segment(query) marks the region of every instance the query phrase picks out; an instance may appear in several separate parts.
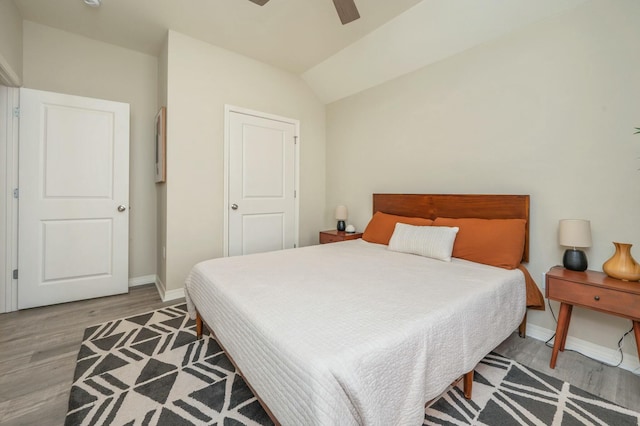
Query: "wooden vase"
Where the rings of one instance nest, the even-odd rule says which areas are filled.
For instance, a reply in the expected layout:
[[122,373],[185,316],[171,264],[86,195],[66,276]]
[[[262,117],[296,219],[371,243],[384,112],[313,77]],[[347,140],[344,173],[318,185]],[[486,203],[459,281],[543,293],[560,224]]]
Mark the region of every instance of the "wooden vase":
[[640,266],[634,259],[631,254],[631,250],[632,244],[613,242],[615,246],[615,254],[603,264],[603,271],[610,277],[626,281],[636,281],[640,280]]

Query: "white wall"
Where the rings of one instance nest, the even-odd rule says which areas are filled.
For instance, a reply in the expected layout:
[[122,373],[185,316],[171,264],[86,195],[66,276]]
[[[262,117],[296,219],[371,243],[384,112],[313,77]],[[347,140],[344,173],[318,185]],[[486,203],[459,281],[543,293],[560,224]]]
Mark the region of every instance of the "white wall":
[[[498,193],[531,195],[531,273],[541,285],[541,274],[561,261],[563,249],[556,242],[558,219],[567,218],[591,219],[594,246],[587,251],[591,269],[601,270],[602,263],[615,252],[611,241],[635,243],[634,256],[640,261],[640,228],[637,224],[640,207],[640,135],[633,135],[634,127],[640,127],[640,51],[636,42],[640,39],[640,1],[621,0],[614,2],[590,2],[570,12],[533,25],[504,38],[483,45],[327,106],[327,208],[324,225],[333,225],[332,210],[337,204],[347,204],[351,221],[361,231],[371,216],[371,193],[378,192],[429,193]],[[630,321],[575,308],[569,335],[610,348],[616,348],[619,337],[631,326]],[[549,312],[529,312],[529,322],[550,329],[556,328]],[[635,357],[632,337],[624,349]]]
[[301,125],[300,146],[300,245],[316,244],[323,223],[325,191],[325,108],[300,77],[226,50],[208,44],[170,30],[168,44],[168,80],[167,125],[168,143],[167,154],[167,254],[166,287],[168,291],[181,288],[189,270],[198,261],[223,256],[223,173],[224,105],[228,104],[300,120]]
[[154,163],[154,118],[157,111],[157,79],[158,65],[155,57],[83,37],[28,21],[24,21],[24,64],[23,71],[24,87],[130,103],[131,108],[130,125],[130,216],[129,277],[156,276],[156,196],[153,171]]
[[23,52],[22,23],[22,18],[17,8],[12,0],[2,0],[0,3],[0,84],[19,86],[22,78],[22,56]]

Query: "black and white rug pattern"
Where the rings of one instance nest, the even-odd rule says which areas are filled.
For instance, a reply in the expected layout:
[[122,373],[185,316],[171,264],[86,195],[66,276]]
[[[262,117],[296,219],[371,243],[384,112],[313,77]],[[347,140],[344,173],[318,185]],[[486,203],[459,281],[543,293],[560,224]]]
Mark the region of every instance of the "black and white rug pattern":
[[[273,424],[257,400],[216,341],[206,334],[201,340],[195,340],[195,322],[187,318],[186,306],[182,304],[86,328],[78,357],[65,425],[200,425],[249,426]],[[640,425],[640,414],[615,405],[578,389],[565,382],[524,367],[493,352],[483,360],[476,370],[472,401],[467,401],[457,387],[451,388],[426,408],[425,425]]]
[[186,313],[186,305],[182,304],[94,326],[86,329],[78,357],[65,425],[210,425],[215,424],[228,426],[243,425],[271,425],[271,421],[216,341],[206,335],[200,340],[195,340],[195,322],[189,319]]
[[465,399],[460,387],[452,387],[426,408],[425,425],[526,425],[555,426],[592,425],[613,426],[640,425],[640,413],[619,406],[577,388],[563,381],[525,367],[516,362],[492,352],[484,358],[476,369],[473,386],[473,398],[469,401]]

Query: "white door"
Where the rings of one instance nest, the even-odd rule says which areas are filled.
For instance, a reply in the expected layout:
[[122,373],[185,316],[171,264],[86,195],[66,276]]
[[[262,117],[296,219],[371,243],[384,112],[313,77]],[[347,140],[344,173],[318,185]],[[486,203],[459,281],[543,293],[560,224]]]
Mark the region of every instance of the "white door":
[[18,290],[18,305],[19,309],[128,292],[128,209],[129,163],[129,108],[128,104],[21,88],[20,93]]
[[228,189],[227,207],[228,211],[228,255],[233,256],[285,249],[294,247],[297,238],[296,171],[297,155],[296,150],[297,124],[294,120],[276,119],[270,116],[234,111],[228,111]]

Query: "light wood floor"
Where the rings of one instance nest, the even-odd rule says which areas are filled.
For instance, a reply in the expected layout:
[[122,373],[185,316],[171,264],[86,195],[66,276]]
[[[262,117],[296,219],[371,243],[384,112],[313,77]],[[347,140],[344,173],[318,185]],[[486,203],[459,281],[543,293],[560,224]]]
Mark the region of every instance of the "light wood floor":
[[528,367],[570,383],[576,387],[627,408],[640,412],[640,377],[627,370],[608,366],[588,358],[575,352],[567,351],[559,352],[555,370],[549,367],[552,349],[548,347],[541,341],[530,338],[521,339],[515,334],[497,347],[495,351]]
[[[33,309],[0,315],[0,425],[63,425],[65,417],[69,392],[77,355],[84,329],[91,325],[147,311],[178,302],[162,303],[154,286],[150,285],[132,288],[129,294]],[[619,368],[610,368],[574,353],[566,352],[559,355],[556,370],[550,370],[548,366],[551,350],[541,342],[530,338],[521,339],[514,334],[497,348],[498,352],[532,368],[570,382],[578,387],[629,408],[640,411],[640,377]]]
[[91,325],[156,309],[179,302],[162,303],[154,284],[131,288],[128,294],[31,309],[0,315],[0,425],[63,425],[67,409],[67,404],[76,360],[84,329]]

